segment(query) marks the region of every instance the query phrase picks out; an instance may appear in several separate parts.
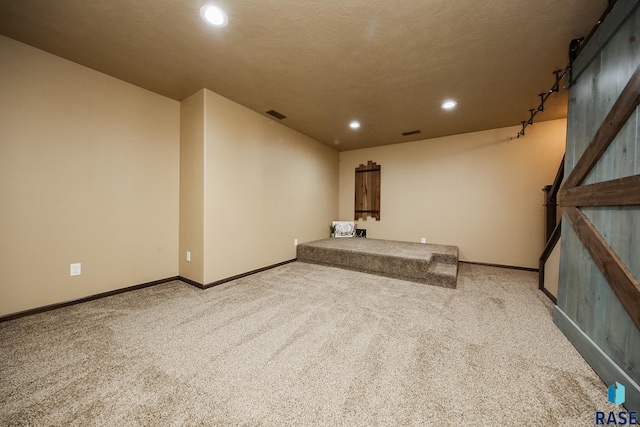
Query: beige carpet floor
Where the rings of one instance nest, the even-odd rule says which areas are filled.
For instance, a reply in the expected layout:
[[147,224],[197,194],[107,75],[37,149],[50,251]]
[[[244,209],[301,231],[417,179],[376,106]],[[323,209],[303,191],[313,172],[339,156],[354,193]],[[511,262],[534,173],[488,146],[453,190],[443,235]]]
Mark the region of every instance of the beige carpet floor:
[[177,281],[7,322],[0,323],[0,425],[5,426],[394,426],[594,425],[594,411],[615,409],[606,402],[606,387],[552,322],[550,301],[536,288],[537,273],[461,264],[458,289],[449,289],[297,262],[203,291]]

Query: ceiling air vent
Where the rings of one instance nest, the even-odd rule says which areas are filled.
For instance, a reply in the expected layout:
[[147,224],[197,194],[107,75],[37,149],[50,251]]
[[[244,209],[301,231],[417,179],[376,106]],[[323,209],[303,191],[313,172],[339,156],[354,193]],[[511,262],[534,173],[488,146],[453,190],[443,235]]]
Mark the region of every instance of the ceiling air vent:
[[403,132],[402,135],[404,136],[408,136],[418,134],[422,133],[421,132],[420,130],[412,130],[414,131]]
[[266,114],[268,114],[278,119],[279,120],[285,119],[286,117],[286,116],[272,109],[272,110],[267,111]]

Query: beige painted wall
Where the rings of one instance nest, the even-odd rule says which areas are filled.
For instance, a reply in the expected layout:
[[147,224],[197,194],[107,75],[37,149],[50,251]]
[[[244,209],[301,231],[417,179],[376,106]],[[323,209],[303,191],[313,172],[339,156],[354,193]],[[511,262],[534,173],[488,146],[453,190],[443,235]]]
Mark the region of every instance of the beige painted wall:
[[[204,283],[204,153],[204,131],[205,127],[204,112],[204,89],[181,102],[180,145],[180,234],[179,267],[180,276],[193,280],[199,283]],[[186,261],[186,252],[190,251],[190,261]]]
[[[180,103],[0,36],[0,261],[0,316],[179,274],[203,284],[296,257],[293,239],[305,242],[326,237],[330,220],[353,218],[353,169],[370,159],[382,165],[382,220],[361,222],[370,237],[414,241],[426,236],[429,242],[459,245],[463,260],[535,267],[542,247],[542,187],[552,181],[564,147],[565,120],[540,123],[528,129],[526,138],[510,141],[516,127],[340,153],[205,89]],[[69,277],[69,263],[82,262],[82,276]],[[191,263],[185,260],[185,251],[191,251]]]
[[380,147],[342,152],[340,156],[340,220],[352,220],[354,204],[354,170],[360,164],[371,160],[381,165],[381,218],[379,222],[369,219],[358,223],[359,228],[367,228],[367,237],[419,242],[425,236],[428,242],[459,246],[461,260],[537,268],[539,255],[543,249],[543,186],[552,183],[564,151],[566,128],[566,119],[538,123],[528,128],[525,138],[510,140],[521,129],[512,127]]
[[300,243],[327,237],[330,221],[338,215],[338,152],[281,124],[205,89],[206,144],[205,151],[205,247],[204,276],[207,283],[297,257],[293,240],[298,238]]
[[554,297],[558,298],[558,289],[560,265],[561,243],[561,239],[560,239],[546,261],[544,269],[544,286]]
[[[179,103],[4,37],[0,37],[0,316],[11,313],[177,275],[178,270]],[[69,264],[82,262],[82,276],[69,277]]]

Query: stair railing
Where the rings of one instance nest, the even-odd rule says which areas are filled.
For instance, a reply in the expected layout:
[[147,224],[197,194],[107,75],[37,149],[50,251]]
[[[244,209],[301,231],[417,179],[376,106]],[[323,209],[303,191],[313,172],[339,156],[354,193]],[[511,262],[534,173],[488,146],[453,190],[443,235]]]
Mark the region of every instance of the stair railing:
[[545,265],[548,259],[556,245],[561,235],[561,219],[559,222],[557,217],[558,213],[558,203],[557,196],[564,177],[564,155],[563,157],[552,185],[548,185],[543,188],[545,195],[545,210],[544,214],[545,220],[545,247],[539,259],[539,289],[543,291],[555,304],[558,300],[544,287]]

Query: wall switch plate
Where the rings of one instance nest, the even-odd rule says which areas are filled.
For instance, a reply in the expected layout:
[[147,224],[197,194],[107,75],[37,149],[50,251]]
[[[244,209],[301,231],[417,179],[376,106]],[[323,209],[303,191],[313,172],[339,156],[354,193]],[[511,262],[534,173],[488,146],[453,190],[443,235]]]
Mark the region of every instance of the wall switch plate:
[[70,276],[77,276],[81,275],[81,263],[72,263],[74,264],[70,264]]
[[186,251],[186,261],[189,262],[191,261],[191,255],[190,251]]
[[298,239],[294,239],[294,246],[297,246],[298,244]]
[[426,238],[424,237],[421,238],[421,243],[424,243],[422,244],[426,243]]

